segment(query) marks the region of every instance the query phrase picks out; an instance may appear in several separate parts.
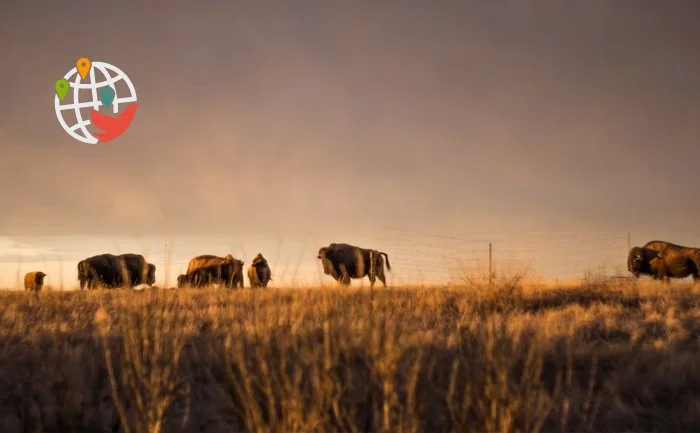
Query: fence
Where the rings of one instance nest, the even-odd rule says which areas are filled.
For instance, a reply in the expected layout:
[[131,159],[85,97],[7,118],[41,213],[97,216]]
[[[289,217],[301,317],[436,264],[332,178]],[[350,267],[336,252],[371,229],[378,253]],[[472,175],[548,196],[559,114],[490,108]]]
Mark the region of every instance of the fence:
[[[525,272],[546,279],[554,280],[575,279],[590,271],[610,276],[626,274],[626,258],[631,242],[629,232],[573,233],[569,232],[477,233],[446,235],[411,231],[383,230],[374,237],[347,239],[341,241],[385,251],[389,255],[392,271],[387,273],[388,282],[393,285],[458,283],[467,278],[491,278],[510,272]],[[110,252],[117,254],[128,252],[141,253],[157,267],[157,285],[174,286],[178,274],[185,272],[190,257],[208,253],[224,256],[229,253],[249,264],[254,254],[261,252],[268,260],[273,272],[273,284],[278,286],[329,285],[333,280],[324,275],[316,255],[319,247],[339,239],[325,239],[307,236],[281,236],[276,239],[218,239],[187,237],[167,239],[118,239],[77,237],[4,239],[0,244],[0,288],[21,287],[24,272],[42,270],[47,273],[46,284],[67,290],[77,286],[77,261],[95,254]],[[353,281],[355,285],[367,285],[365,281]]]

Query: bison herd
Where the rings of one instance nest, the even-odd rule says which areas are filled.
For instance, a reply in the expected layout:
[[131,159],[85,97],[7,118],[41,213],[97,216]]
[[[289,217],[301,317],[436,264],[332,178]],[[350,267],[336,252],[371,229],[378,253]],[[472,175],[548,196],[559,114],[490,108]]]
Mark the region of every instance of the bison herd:
[[[681,246],[667,242],[654,240],[640,247],[634,247],[629,250],[627,263],[629,272],[636,278],[645,275],[668,282],[672,278],[685,278],[691,275],[694,281],[700,280],[700,249]],[[155,265],[148,263],[141,254],[101,254],[81,260],[77,265],[80,289],[135,287],[143,284],[151,286],[155,283]],[[343,285],[348,286],[351,280],[368,277],[372,288],[378,278],[386,288],[385,263],[387,269],[392,270],[387,253],[371,249],[362,248],[344,243],[332,243],[319,249],[317,259],[321,261],[324,273]],[[244,262],[229,254],[224,257],[212,255],[201,255],[193,258],[189,261],[186,273],[177,277],[177,288],[200,288],[213,285],[222,285],[227,288],[244,288]],[[251,288],[265,288],[272,279],[270,266],[262,254],[256,254],[246,271]],[[27,291],[41,291],[46,274],[42,272],[30,272],[25,275],[24,285]]]
[[[81,290],[101,288],[132,288],[142,285],[151,286],[155,284],[155,276],[156,266],[150,263],[140,254],[101,254],[81,260],[77,265],[77,272]],[[388,254],[372,249],[367,249],[343,243],[332,243],[319,249],[317,257],[321,262],[324,272],[338,282],[346,286],[350,284],[351,279],[361,279],[368,276],[372,288],[377,278],[387,287],[384,269],[385,260],[387,269],[391,270]],[[201,288],[213,285],[222,285],[227,288],[244,288],[244,262],[229,254],[224,257],[212,255],[200,255],[189,260],[186,273],[177,277],[177,288]],[[265,288],[272,279],[270,266],[262,254],[257,254],[246,271],[251,288]],[[41,291],[46,274],[41,272],[30,272],[25,275],[25,291]]]

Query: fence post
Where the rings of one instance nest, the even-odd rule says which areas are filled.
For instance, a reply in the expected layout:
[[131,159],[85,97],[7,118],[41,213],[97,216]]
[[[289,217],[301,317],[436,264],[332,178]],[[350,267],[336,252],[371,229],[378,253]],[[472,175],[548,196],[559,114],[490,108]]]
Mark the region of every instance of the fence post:
[[489,285],[492,285],[493,283],[492,263],[492,243],[489,243],[488,259]]

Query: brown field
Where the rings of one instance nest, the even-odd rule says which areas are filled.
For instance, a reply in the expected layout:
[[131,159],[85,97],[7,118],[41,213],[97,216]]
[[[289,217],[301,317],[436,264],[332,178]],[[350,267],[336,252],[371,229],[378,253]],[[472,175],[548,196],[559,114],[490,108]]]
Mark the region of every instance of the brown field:
[[195,290],[116,291],[32,294],[12,291],[0,294],[0,432],[310,432],[314,431],[383,432],[547,432],[694,431],[700,423],[700,296],[693,288],[619,282],[590,278],[575,286],[558,287],[524,283],[518,278],[489,285],[477,284],[446,288],[339,289]]

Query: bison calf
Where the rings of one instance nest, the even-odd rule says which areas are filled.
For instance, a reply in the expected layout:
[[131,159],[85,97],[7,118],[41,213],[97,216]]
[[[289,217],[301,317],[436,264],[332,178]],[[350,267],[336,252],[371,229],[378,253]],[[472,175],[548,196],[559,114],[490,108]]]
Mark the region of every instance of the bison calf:
[[46,274],[42,272],[30,272],[25,275],[24,279],[24,283],[25,291],[32,291],[37,292],[41,291]]

